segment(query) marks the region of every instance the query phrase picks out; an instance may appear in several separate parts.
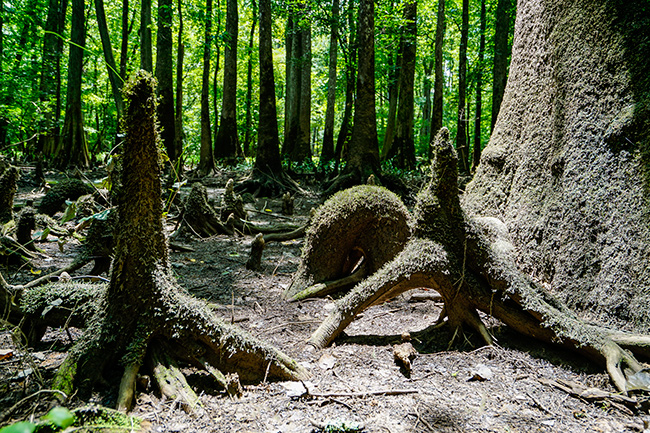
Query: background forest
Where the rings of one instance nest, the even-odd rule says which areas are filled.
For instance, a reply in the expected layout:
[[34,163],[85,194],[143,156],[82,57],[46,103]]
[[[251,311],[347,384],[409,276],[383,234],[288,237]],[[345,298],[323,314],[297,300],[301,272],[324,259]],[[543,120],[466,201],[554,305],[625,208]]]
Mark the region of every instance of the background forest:
[[[256,0],[160,2],[85,2],[78,0],[20,0],[3,2],[0,19],[0,152],[26,160],[44,159],[46,164],[62,169],[71,164],[82,167],[101,161],[119,142],[118,118],[123,109],[119,89],[130,73],[140,68],[151,70],[159,80],[159,118],[168,155],[174,161],[182,154],[184,162],[195,168],[203,157],[205,166],[211,165],[211,155],[200,156],[201,142],[211,143],[217,161],[255,154],[259,104],[258,5]],[[448,0],[442,3],[426,0],[418,2],[380,0],[375,7],[375,65],[378,138],[382,160],[396,167],[412,169],[416,160],[428,160],[428,144],[433,130],[446,125],[465,159],[460,170],[467,172],[478,155],[461,149],[480,149],[489,139],[504,89],[515,10],[510,0]],[[272,43],[278,118],[283,159],[299,163],[338,160],[343,142],[349,137],[356,68],[358,5],[354,0],[313,1],[305,2],[272,2]],[[291,127],[292,116],[309,125],[309,148],[294,149]],[[229,150],[218,144],[225,125],[236,121],[236,145]],[[411,150],[399,151],[391,144],[404,133],[414,144]],[[297,104],[309,110],[291,110],[293,98],[301,98]]]

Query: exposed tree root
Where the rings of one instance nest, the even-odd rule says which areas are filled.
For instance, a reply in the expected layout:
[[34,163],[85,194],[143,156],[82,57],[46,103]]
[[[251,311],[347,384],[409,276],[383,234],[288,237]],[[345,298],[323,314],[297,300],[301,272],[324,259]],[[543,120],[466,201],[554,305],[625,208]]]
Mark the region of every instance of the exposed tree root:
[[276,174],[254,169],[249,176],[235,186],[235,191],[241,194],[246,192],[250,193],[255,197],[273,197],[280,196],[286,192],[290,192],[301,195],[308,195],[307,191],[303,188],[287,174],[283,172]]
[[[650,336],[628,334],[584,323],[574,313],[519,270],[512,254],[514,248],[509,241],[504,225],[494,218],[469,220],[465,217],[458,201],[456,154],[449,140],[447,131],[443,128],[437,137],[432,178],[419,195],[414,212],[413,234],[404,248],[396,257],[356,286],[335,304],[335,308],[309,339],[309,343],[319,348],[328,345],[361,312],[372,305],[381,303],[407,290],[420,287],[436,289],[444,300],[446,321],[456,335],[468,328],[477,332],[488,345],[493,343],[492,337],[478,315],[480,311],[497,318],[520,333],[548,342],[559,344],[577,351],[605,366],[615,386],[621,391],[626,392],[625,367],[635,373],[643,367],[629,351],[650,356]],[[367,218],[358,210],[351,215],[347,212],[334,212],[329,218],[342,221],[356,218],[360,220]],[[341,240],[331,239],[322,247],[340,251]],[[323,259],[307,252],[303,257],[303,262]],[[298,278],[303,278],[299,270]]]

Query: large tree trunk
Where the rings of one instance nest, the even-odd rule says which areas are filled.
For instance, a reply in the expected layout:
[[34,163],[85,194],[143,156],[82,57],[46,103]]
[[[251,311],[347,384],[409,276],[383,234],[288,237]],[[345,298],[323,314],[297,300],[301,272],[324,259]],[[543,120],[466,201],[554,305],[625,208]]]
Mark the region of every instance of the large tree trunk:
[[[649,76],[650,14],[643,0],[630,3],[619,0],[562,0],[549,6],[545,0],[520,0],[510,76],[499,119],[475,176],[461,199],[458,191],[457,156],[444,127],[435,141],[431,178],[420,193],[412,215],[412,234],[398,255],[336,302],[334,310],[309,340],[317,348],[330,343],[362,310],[416,287],[431,287],[440,293],[446,305],[440,319],[457,331],[464,327],[473,329],[490,345],[492,338],[476,311],[493,316],[522,334],[568,347],[605,366],[616,387],[625,393],[627,376],[644,368],[632,354],[650,357],[650,336],[621,331],[647,332],[650,324],[647,288],[650,284],[650,274],[645,269],[650,250],[649,194],[650,142]],[[329,205],[328,224],[333,228],[352,216],[335,203]],[[362,196],[359,213],[371,208],[379,200]],[[329,251],[336,251],[344,236],[330,242]],[[303,263],[315,257],[307,243]],[[377,253],[396,247],[384,242]],[[395,221],[399,217],[373,211]],[[376,251],[364,251],[365,256],[376,256]],[[307,283],[333,284],[314,279]]]
[[650,273],[644,271],[650,255],[650,237],[648,179],[648,117],[649,35],[641,30],[650,26],[650,12],[645,1],[564,1],[549,10],[542,1],[527,0],[519,2],[511,71],[499,118],[476,174],[464,198],[465,209],[473,214],[497,216],[508,226],[523,269],[551,288],[568,305],[602,322],[639,330],[647,329],[650,321],[647,292],[639,289],[650,286]]
[[[53,386],[71,396],[74,388],[88,393],[100,379],[122,375],[117,403],[119,409],[128,409],[133,401],[136,376],[141,369],[149,368],[165,395],[193,407],[197,400],[172,358],[189,362],[208,371],[219,384],[227,385],[222,372],[237,372],[244,382],[260,380],[266,376],[287,379],[301,379],[308,375],[304,369],[281,352],[215,317],[206,304],[188,295],[178,287],[171,272],[162,224],[161,171],[155,115],[156,98],[152,77],[145,72],[126,86],[125,93],[128,97],[121,190],[118,200],[118,222],[115,236],[116,246],[111,278],[108,287],[50,285],[49,289],[18,293],[0,277],[1,301],[13,289],[17,301],[32,298],[22,305],[38,305],[37,299],[44,294],[60,291],[64,305],[71,301],[85,308],[88,329],[75,345],[57,373]],[[166,370],[175,376],[177,383],[167,384],[161,370]],[[32,311],[32,317],[42,317],[41,311]],[[40,308],[45,307],[48,302],[40,302]]]
[[237,127],[236,109],[237,75],[237,52],[238,30],[238,11],[237,0],[227,0],[226,29],[226,43],[224,61],[223,95],[220,121],[214,147],[214,155],[215,159],[223,160],[228,163],[234,163],[235,159],[242,154],[239,142]]
[[66,111],[61,141],[56,151],[55,162],[60,169],[68,166],[87,167],[89,163],[89,158],[85,132],[84,130],[81,93],[83,65],[83,55],[86,38],[84,0],[72,0],[72,15],[71,44],[69,57]]
[[174,95],[173,78],[174,68],[173,61],[172,18],[173,4],[172,0],[159,0],[158,7],[157,48],[155,76],[158,82],[157,88],[159,101],[157,109],[158,118],[161,128],[160,138],[170,160],[174,162],[180,157],[175,145],[175,118]]

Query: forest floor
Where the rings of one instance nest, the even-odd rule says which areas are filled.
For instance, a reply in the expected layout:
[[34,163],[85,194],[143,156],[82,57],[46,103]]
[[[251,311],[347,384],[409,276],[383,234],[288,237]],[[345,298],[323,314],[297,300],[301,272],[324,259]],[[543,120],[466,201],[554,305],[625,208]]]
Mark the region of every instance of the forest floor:
[[[316,431],[429,432],[643,432],[646,414],[631,411],[608,401],[590,402],[570,395],[547,383],[563,381],[614,391],[603,369],[565,351],[520,337],[493,321],[491,330],[499,345],[483,348],[477,339],[467,335],[449,346],[452,336],[442,330],[423,341],[412,341],[418,352],[409,375],[394,362],[393,345],[401,343],[401,334],[424,329],[436,322],[442,306],[430,292],[423,289],[408,292],[387,303],[367,309],[332,346],[320,351],[307,350],[304,343],[334,305],[332,299],[319,299],[289,304],[281,300],[281,293],[287,287],[300,259],[302,239],[269,245],[265,249],[260,273],[245,269],[252,236],[220,236],[186,242],[195,252],[171,252],[172,267],[181,285],[194,295],[219,305],[218,313],[258,337],[271,342],[305,366],[313,376],[307,382],[270,382],[245,386],[243,397],[234,400],[219,390],[206,376],[185,368],[189,383],[200,393],[201,406],[189,415],[174,401],[162,400],[155,389],[140,389],[133,414],[147,421],[147,432],[307,432]],[[14,356],[0,361],[0,414],[40,388],[45,389],[80,330],[50,329],[41,343],[27,350],[13,346],[8,330],[0,331],[0,349],[11,350]],[[55,236],[38,245],[44,252],[23,268],[0,269],[11,283],[21,283],[70,263],[81,247],[76,239],[60,247]],[[17,405],[4,423],[42,415],[47,409],[48,394],[44,393]],[[258,198],[249,218],[256,221],[280,221],[280,200]],[[316,193],[310,197],[296,197],[296,219],[306,221],[309,210],[320,202]],[[115,404],[116,389],[110,386],[93,394],[92,402],[110,407]],[[227,176],[223,175],[208,182],[211,198],[220,198]],[[21,187],[16,202],[19,206],[30,195],[38,201],[42,193],[28,186]],[[89,403],[73,398],[70,407]],[[336,424],[346,423],[348,430],[334,430]],[[76,273],[89,273],[90,265]],[[107,378],[115,386],[120,378]],[[174,222],[170,221],[167,227],[171,232]]]

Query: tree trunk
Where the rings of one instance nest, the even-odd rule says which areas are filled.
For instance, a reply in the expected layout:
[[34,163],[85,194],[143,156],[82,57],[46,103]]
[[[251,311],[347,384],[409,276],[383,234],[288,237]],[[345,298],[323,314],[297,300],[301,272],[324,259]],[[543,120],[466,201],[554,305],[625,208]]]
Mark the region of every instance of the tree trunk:
[[399,167],[411,170],[415,168],[414,118],[414,87],[417,29],[416,21],[417,15],[417,0],[407,0],[404,9],[404,27],[401,37],[400,47],[401,55],[401,62],[399,74],[399,103],[397,117],[397,127],[393,146],[397,149],[397,163]]
[[176,90],[175,123],[175,129],[174,146],[177,157],[176,164],[177,175],[183,172],[183,143],[184,139],[183,126],[183,71],[185,48],[183,40],[183,16],[181,0],[178,0],[177,6],[178,10],[179,27],[178,31],[177,42],[178,51],[176,69]]
[[253,67],[253,54],[254,34],[258,19],[257,2],[252,0],[253,4],[252,20],[248,45],[247,79],[246,98],[245,125],[245,133],[243,147],[244,156],[251,156],[250,144],[253,136],[252,121],[252,95],[253,79],[252,75]]
[[39,136],[38,151],[48,158],[53,158],[59,143],[59,123],[61,107],[60,99],[61,71],[60,65],[62,54],[62,43],[57,34],[62,35],[64,26],[67,7],[67,0],[49,0],[48,13],[45,28],[47,32],[43,35],[43,52],[39,88],[41,101],[47,108],[44,114],[44,120],[42,128],[45,132]]
[[328,67],[328,89],[322,147],[320,159],[320,165],[324,167],[331,161],[334,160],[335,155],[334,140],[334,128],[337,81],[338,37],[339,0],[332,0],[332,13],[330,27],[329,66]]
[[438,0],[437,18],[435,42],[434,81],[434,95],[432,116],[431,125],[431,142],[433,142],[434,137],[442,127],[443,115],[443,95],[444,87],[443,64],[443,51],[444,37],[446,25],[445,12],[445,0]]
[[304,35],[301,22],[302,18],[301,9],[303,5],[301,4],[290,10],[291,18],[291,25],[287,29],[287,43],[292,44],[286,50],[291,57],[287,58],[288,67],[286,99],[284,134],[284,140],[282,148],[282,155],[294,161],[302,161],[293,155],[297,155],[298,142],[300,138],[300,115],[302,67],[302,50],[303,46],[302,39]]
[[149,72],[153,72],[152,36],[151,27],[152,23],[151,14],[152,0],[141,0],[140,21],[140,68]]
[[117,66],[114,59],[113,51],[106,21],[105,9],[103,0],[95,0],[95,7],[97,22],[103,49],[104,57],[107,68],[117,114],[118,122],[119,123],[123,113],[123,102],[121,90],[122,88],[122,80],[117,69]]
[[60,143],[55,156],[55,163],[60,169],[69,166],[88,167],[89,159],[85,133],[84,129],[81,97],[83,57],[86,36],[84,10],[84,0],[72,0],[72,18],[71,41],[68,69],[68,77],[66,111],[61,143]]
[[259,59],[260,89],[258,135],[257,152],[255,162],[255,170],[272,175],[280,175],[282,170],[279,147],[279,138],[275,92],[275,84],[273,67],[272,44],[272,16],[270,0],[260,0],[259,9],[260,16],[259,33]]
[[429,61],[425,61],[423,83],[423,93],[425,100],[422,109],[422,116],[419,140],[421,147],[425,147],[429,143],[431,134],[432,94],[431,96],[432,86],[431,75],[433,71],[434,60],[433,58]]
[[477,69],[476,94],[476,108],[474,122],[473,156],[472,159],[472,171],[475,171],[480,161],[482,143],[481,142],[482,99],[483,74],[484,68],[485,38],[486,26],[486,7],[485,0],[481,0],[480,29],[480,38]]
[[237,157],[241,155],[241,150],[238,137],[236,113],[237,69],[238,12],[237,0],[227,0],[226,31],[226,43],[224,59],[224,70],[223,93],[221,117],[218,131],[215,142],[214,151],[214,157],[230,164],[234,163]]
[[377,134],[377,127],[375,101],[375,54],[374,31],[374,0],[361,0],[358,19],[359,24],[358,33],[358,69],[356,86],[357,96],[354,103],[354,122],[351,136],[345,158],[346,163],[345,170],[334,180],[325,193],[327,195],[344,187],[365,182],[371,174],[377,176],[381,175]]
[[176,134],[175,127],[174,96],[173,78],[174,68],[173,61],[172,18],[173,4],[172,0],[158,0],[157,46],[156,65],[155,75],[158,82],[157,90],[159,100],[157,110],[158,119],[160,123],[161,129],[160,137],[163,145],[166,150],[167,155],[172,162],[176,162],[180,155],[175,146],[175,138]]
[[293,83],[294,78],[293,71],[293,41],[296,31],[293,8],[290,7],[287,13],[287,20],[285,28],[285,90],[284,109],[283,132],[284,136],[281,151],[282,155],[286,155],[285,151],[288,147],[289,143],[286,137],[289,133],[292,114],[292,105],[294,102],[294,96],[293,94],[295,87]]
[[504,94],[508,71],[508,61],[510,54],[509,40],[510,28],[510,18],[511,0],[498,0],[497,4],[494,43],[493,77],[492,88],[492,106],[491,131],[495,126]]
[[399,49],[396,55],[390,55],[389,63],[390,61],[388,79],[388,112],[386,120],[386,127],[384,133],[384,137],[381,152],[381,160],[387,160],[395,157],[397,150],[394,145],[396,118],[398,105],[399,89],[399,77],[401,66],[402,51]]
[[128,58],[128,42],[129,36],[131,32],[131,27],[134,21],[135,13],[130,26],[128,18],[129,10],[129,0],[122,0],[121,32],[120,64],[119,74],[123,82],[127,79],[126,75],[126,71]]
[[[300,87],[299,95],[299,104],[298,137],[293,154],[289,156],[292,161],[301,162],[307,160],[311,160],[311,142],[310,138],[311,124],[311,71],[312,61],[311,38],[311,25],[307,22],[301,26],[301,29]],[[304,12],[308,16],[309,10]]]
[[467,85],[466,81],[467,69],[467,50],[469,26],[469,0],[463,0],[462,5],[462,16],[461,37],[459,53],[459,88],[458,92],[459,98],[458,106],[457,123],[456,148],[459,154],[460,164],[459,168],[462,175],[469,175],[469,147],[467,139],[467,127],[469,114],[466,110],[466,95]]
[[209,99],[210,77],[210,64],[212,37],[212,0],[206,0],[204,39],[203,56],[203,66],[201,96],[201,122],[200,151],[198,172],[201,177],[210,174],[214,169],[214,162],[212,146],[212,129],[210,117],[210,104]]
[[352,110],[353,110],[356,80],[356,71],[355,62],[357,55],[357,50],[358,46],[355,15],[354,13],[353,2],[348,2],[347,17],[349,33],[347,48],[343,47],[343,52],[345,56],[345,68],[346,84],[344,112],[335,148],[335,171],[338,172],[339,163],[345,152],[349,139],[351,128]]

